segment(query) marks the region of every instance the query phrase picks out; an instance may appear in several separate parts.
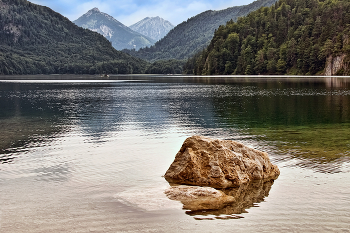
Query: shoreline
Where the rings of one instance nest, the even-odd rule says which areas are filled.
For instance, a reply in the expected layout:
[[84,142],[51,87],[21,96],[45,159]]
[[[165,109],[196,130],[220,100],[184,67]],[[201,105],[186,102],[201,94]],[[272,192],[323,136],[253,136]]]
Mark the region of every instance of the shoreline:
[[8,81],[11,80],[15,81],[16,80],[108,80],[112,81],[115,80],[120,80],[120,78],[135,78],[133,77],[142,78],[162,78],[173,79],[186,78],[205,79],[209,78],[214,79],[233,79],[238,80],[255,79],[272,79],[276,80],[297,79],[330,79],[334,78],[341,79],[346,79],[350,78],[350,76],[332,76],[310,75],[183,75],[185,74],[178,75],[174,75],[170,74],[166,75],[162,74],[110,74],[109,77],[105,77],[97,75],[83,74],[46,74],[48,75],[41,74],[36,75],[0,75],[0,82]]

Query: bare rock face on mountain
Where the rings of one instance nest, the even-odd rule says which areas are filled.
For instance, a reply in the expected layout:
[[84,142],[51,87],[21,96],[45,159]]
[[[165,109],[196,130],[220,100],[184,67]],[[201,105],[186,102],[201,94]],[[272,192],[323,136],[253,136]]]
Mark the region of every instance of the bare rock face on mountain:
[[200,136],[194,136],[186,139],[176,156],[174,161],[169,168],[165,175],[166,180],[171,183],[203,186],[207,186],[217,188],[221,188],[238,187],[243,184],[255,180],[275,179],[279,176],[280,172],[277,166],[271,163],[267,153],[262,152],[248,147],[235,141],[212,139]]
[[334,57],[332,55],[327,58],[325,70],[325,76],[328,76],[337,75],[337,74],[340,70],[347,71],[348,71],[349,68],[345,62],[344,63],[346,56],[347,55],[344,54]]
[[109,40],[114,48],[118,50],[127,49],[135,49],[137,50],[141,48],[153,45],[156,41],[150,38],[139,33],[134,31],[109,15],[100,11],[98,8],[93,8],[85,14],[78,18],[74,23],[79,26],[99,33]]
[[151,38],[157,41],[164,37],[170,30],[174,28],[174,24],[173,26],[169,21],[165,20],[164,19],[157,16],[158,17],[147,17],[144,19],[130,26],[131,29],[135,31]]

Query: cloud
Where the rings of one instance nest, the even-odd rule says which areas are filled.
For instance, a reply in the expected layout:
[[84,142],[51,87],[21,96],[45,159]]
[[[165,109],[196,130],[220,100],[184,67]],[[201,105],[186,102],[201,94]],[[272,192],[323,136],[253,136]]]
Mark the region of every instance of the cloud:
[[254,1],[252,0],[230,0],[232,1],[222,0],[211,1],[207,0],[206,1],[196,0],[155,0],[151,2],[154,4],[143,4],[142,8],[139,4],[138,6],[132,9],[135,11],[125,14],[119,15],[118,21],[119,20],[128,26],[146,17],[150,17],[159,16],[167,20],[176,25],[190,18],[207,10],[220,10],[225,9],[229,7],[235,6],[246,5]]
[[191,17],[208,9],[210,9],[210,4],[203,2],[198,1],[186,2],[188,4],[178,4],[184,1],[177,1],[165,0],[156,5],[149,5],[142,8],[138,8],[133,12],[128,15],[121,15],[120,18],[121,21],[128,26],[139,21],[140,20],[146,17],[152,17],[159,16],[167,20],[176,25],[186,20]]
[[127,1],[123,0],[30,0],[34,3],[47,6],[60,13],[73,21],[75,20],[92,8],[97,7],[102,11],[112,16],[127,26],[131,25],[146,17],[150,17],[159,16],[169,21],[175,25],[187,20],[187,19],[207,10],[219,10],[238,5],[245,5],[254,1],[252,0],[218,0],[214,1],[210,0],[131,0]]

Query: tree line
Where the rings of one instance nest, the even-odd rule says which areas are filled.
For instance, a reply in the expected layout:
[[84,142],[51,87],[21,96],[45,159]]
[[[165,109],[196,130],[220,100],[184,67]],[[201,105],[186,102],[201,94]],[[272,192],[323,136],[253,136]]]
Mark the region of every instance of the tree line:
[[[213,38],[208,47],[187,60],[183,71],[192,74],[243,74],[247,75],[260,74],[292,74],[307,75],[321,74],[324,70],[327,57],[345,54],[350,55],[350,45],[349,41],[350,29],[350,0],[280,0],[270,7],[263,7],[245,17],[239,18],[236,22],[230,21],[216,30]],[[337,74],[349,74],[349,70],[341,69]],[[350,65],[350,60],[348,55],[344,62]]]

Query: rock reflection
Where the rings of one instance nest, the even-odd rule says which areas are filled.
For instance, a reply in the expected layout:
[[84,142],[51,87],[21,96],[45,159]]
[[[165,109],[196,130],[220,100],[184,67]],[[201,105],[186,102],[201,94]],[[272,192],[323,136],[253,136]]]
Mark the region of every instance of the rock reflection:
[[219,190],[209,187],[187,186],[179,185],[181,186],[174,185],[165,191],[165,193],[169,199],[179,201],[183,204],[183,209],[187,210],[185,214],[192,216],[197,220],[231,219],[235,219],[244,218],[239,214],[248,213],[247,210],[252,207],[258,207],[257,204],[263,202],[265,198],[269,195],[270,190],[275,180],[259,180],[261,181],[256,181],[245,184],[237,188],[223,189]]

